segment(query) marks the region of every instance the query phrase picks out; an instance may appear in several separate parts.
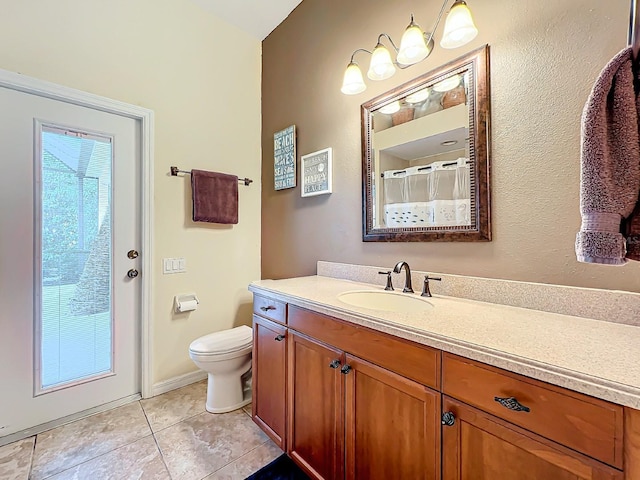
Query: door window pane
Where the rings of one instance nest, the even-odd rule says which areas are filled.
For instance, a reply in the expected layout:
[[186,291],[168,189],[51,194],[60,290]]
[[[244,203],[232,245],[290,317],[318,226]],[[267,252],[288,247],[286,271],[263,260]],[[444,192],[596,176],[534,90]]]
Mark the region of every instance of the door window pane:
[[111,256],[111,184],[112,142],[109,138],[43,125],[40,141],[41,195],[40,210],[41,228],[40,343],[40,390],[109,373],[112,369]]

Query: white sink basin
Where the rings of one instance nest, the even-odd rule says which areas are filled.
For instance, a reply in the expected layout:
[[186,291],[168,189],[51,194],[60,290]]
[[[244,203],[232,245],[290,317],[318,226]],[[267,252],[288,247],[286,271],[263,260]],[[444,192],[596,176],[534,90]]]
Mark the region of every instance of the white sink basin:
[[342,293],[337,296],[338,300],[353,306],[377,310],[400,312],[421,312],[433,308],[433,304],[418,296],[406,293],[397,293],[389,291],[365,290],[351,291]]

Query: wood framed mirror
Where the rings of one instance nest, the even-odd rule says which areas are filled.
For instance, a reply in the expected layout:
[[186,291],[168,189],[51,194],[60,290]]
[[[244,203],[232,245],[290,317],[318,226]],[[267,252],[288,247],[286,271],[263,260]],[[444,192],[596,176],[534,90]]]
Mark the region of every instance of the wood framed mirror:
[[489,49],[486,45],[367,102],[362,105],[363,241],[396,241],[400,242],[445,241],[491,241],[490,204],[490,134]]

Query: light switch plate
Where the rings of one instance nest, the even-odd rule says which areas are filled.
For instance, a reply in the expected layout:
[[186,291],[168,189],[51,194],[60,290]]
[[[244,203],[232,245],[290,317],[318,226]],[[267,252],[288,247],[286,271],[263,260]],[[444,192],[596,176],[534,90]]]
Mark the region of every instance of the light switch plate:
[[172,265],[172,259],[168,258],[164,258],[166,259],[163,259],[163,274],[167,274],[172,273],[171,269]]
[[176,258],[163,258],[163,274],[167,274],[182,273],[186,272],[186,259],[183,257]]

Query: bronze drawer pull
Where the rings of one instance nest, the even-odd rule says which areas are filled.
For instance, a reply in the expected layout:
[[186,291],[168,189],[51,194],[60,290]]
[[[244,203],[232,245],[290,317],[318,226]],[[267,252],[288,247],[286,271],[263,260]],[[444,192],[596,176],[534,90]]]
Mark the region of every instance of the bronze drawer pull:
[[530,408],[519,403],[515,397],[502,398],[497,396],[493,399],[499,403],[506,408],[511,410],[516,411],[530,412]]
[[264,312],[268,312],[270,310],[276,310],[276,307],[274,306],[268,305],[270,306],[264,306],[260,307],[260,311],[261,310]]

